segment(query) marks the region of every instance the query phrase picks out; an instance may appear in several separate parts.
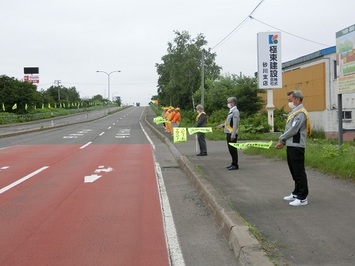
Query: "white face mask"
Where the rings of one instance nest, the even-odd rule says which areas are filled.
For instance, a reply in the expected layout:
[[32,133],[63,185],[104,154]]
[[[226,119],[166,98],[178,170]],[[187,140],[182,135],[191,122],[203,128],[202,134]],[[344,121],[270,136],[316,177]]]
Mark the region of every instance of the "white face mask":
[[293,109],[295,106],[293,102],[288,102],[288,104],[289,108]]
[[232,108],[231,104],[229,103],[228,102],[227,106],[229,109]]

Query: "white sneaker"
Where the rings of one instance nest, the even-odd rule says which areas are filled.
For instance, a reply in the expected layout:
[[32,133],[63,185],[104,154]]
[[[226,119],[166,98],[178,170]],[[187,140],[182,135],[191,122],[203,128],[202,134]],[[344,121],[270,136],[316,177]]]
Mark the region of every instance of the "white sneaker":
[[297,197],[297,196],[291,193],[289,196],[285,196],[284,199],[284,200],[289,201],[293,201],[298,198]]
[[296,199],[288,204],[291,206],[297,206],[295,207],[300,206],[304,206],[308,204],[308,202],[307,198],[303,200]]

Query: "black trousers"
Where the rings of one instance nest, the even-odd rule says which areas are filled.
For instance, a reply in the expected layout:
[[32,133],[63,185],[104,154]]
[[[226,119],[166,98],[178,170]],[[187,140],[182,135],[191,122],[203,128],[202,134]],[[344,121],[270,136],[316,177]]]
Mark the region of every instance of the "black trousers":
[[287,147],[287,160],[290,171],[293,179],[295,183],[295,187],[293,192],[292,193],[297,196],[298,199],[303,200],[307,198],[308,194],[308,188],[307,175],[306,175],[304,163],[305,159],[304,154],[305,156],[305,150],[304,148],[296,147]]
[[235,140],[231,141],[231,134],[227,133],[226,136],[227,144],[229,152],[232,158],[232,165],[237,166],[238,166],[238,152],[237,148],[233,147],[227,143],[233,142],[231,143],[236,143],[237,141],[238,136],[237,134]]
[[207,147],[205,137],[205,133],[197,133],[197,137],[200,149],[200,154],[207,154]]

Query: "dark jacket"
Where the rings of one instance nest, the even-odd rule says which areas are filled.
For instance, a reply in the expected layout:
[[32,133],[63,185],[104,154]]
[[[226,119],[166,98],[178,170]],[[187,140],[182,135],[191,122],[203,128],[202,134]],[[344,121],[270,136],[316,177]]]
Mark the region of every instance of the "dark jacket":
[[203,113],[197,115],[196,120],[196,124],[195,122],[194,127],[205,127],[207,123],[207,116],[205,112],[201,112]]

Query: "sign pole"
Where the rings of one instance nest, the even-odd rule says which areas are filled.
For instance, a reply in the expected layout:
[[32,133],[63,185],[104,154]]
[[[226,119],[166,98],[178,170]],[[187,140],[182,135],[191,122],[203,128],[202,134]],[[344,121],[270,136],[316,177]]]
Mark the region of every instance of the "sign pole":
[[273,89],[267,89],[267,104],[266,108],[268,112],[268,123],[271,127],[270,132],[274,132],[274,113],[275,107],[273,103]]

